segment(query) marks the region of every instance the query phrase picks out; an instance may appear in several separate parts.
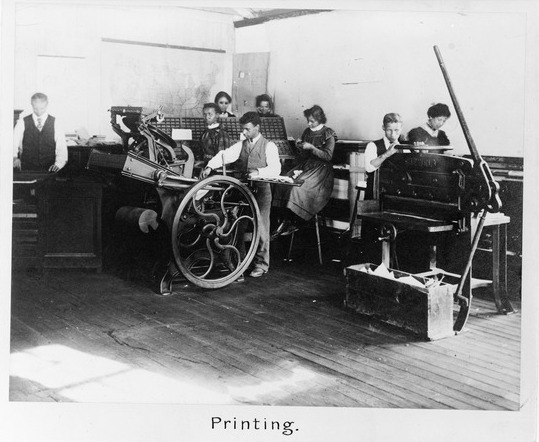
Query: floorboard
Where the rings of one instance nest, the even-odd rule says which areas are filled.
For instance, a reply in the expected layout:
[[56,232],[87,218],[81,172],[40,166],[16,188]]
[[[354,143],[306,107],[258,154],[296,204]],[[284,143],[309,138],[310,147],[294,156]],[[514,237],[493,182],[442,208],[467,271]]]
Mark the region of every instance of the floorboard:
[[175,295],[166,298],[156,295],[148,285],[137,281],[128,281],[114,274],[77,271],[38,273],[14,273],[12,282],[11,365],[10,401],[148,402],[353,407],[497,410],[518,410],[520,400],[520,312],[506,316],[497,314],[492,298],[476,296],[465,333],[429,343],[399,329],[344,309],[345,279],[337,265],[324,266],[275,263],[266,277],[233,284],[220,290],[204,290],[182,280],[175,281]]

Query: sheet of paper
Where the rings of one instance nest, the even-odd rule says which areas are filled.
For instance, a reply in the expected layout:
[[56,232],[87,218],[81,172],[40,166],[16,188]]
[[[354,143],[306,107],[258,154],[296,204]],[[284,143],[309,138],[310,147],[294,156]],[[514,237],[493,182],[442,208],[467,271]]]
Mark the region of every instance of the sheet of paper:
[[387,268],[384,263],[382,263],[374,270],[373,274],[374,274],[381,277],[393,279],[391,275],[393,274],[387,269]]
[[424,284],[420,282],[415,278],[411,276],[406,276],[397,279],[398,282],[414,286],[416,287],[425,288]]
[[185,141],[192,140],[192,130],[190,129],[172,129],[172,139],[175,140]]
[[80,139],[87,140],[91,137],[90,136],[88,132],[85,127],[81,127],[75,130],[76,133]]

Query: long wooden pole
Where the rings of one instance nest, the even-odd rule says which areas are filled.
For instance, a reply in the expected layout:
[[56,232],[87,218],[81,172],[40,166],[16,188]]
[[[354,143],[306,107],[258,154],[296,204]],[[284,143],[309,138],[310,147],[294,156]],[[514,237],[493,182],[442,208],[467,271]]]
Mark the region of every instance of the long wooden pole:
[[487,163],[482,158],[478,151],[467,124],[453,88],[450,78],[440,52],[439,48],[435,45],[434,50],[443,75],[454,107],[474,162],[477,175],[481,177],[485,182],[484,190],[487,192],[486,198],[481,198],[485,201],[478,201],[478,203],[473,209],[477,214],[480,210],[485,209],[490,212],[497,212],[501,209],[502,203],[499,197],[499,185],[494,179]]

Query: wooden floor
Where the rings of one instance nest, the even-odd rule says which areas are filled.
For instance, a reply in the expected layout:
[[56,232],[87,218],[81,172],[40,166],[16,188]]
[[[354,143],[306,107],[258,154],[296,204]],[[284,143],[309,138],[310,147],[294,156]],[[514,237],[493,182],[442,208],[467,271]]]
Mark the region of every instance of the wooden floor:
[[177,294],[161,298],[139,281],[131,282],[108,273],[62,272],[42,276],[25,273],[13,274],[10,400],[21,401],[129,402],[228,404],[449,409],[515,410],[519,408],[520,361],[520,313],[507,316],[497,315],[491,299],[475,299],[466,333],[433,342],[423,342],[394,328],[360,316],[343,308],[345,281],[340,272],[324,270],[317,266],[302,268],[293,264],[274,264],[266,277],[233,284],[217,291],[206,291],[180,281],[176,285]]

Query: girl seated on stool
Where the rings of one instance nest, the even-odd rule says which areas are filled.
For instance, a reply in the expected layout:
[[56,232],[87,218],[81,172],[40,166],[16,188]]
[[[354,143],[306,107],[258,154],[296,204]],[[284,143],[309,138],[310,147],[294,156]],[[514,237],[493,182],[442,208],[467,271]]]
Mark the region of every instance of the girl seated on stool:
[[276,184],[274,189],[272,206],[282,221],[272,236],[272,240],[281,235],[288,235],[297,230],[299,226],[309,220],[325,207],[329,200],[333,189],[334,181],[333,167],[331,162],[337,137],[335,132],[325,125],[327,119],[321,106],[315,105],[303,112],[308,126],[296,143],[298,151],[298,163],[287,175],[304,181],[301,186],[293,186]]

